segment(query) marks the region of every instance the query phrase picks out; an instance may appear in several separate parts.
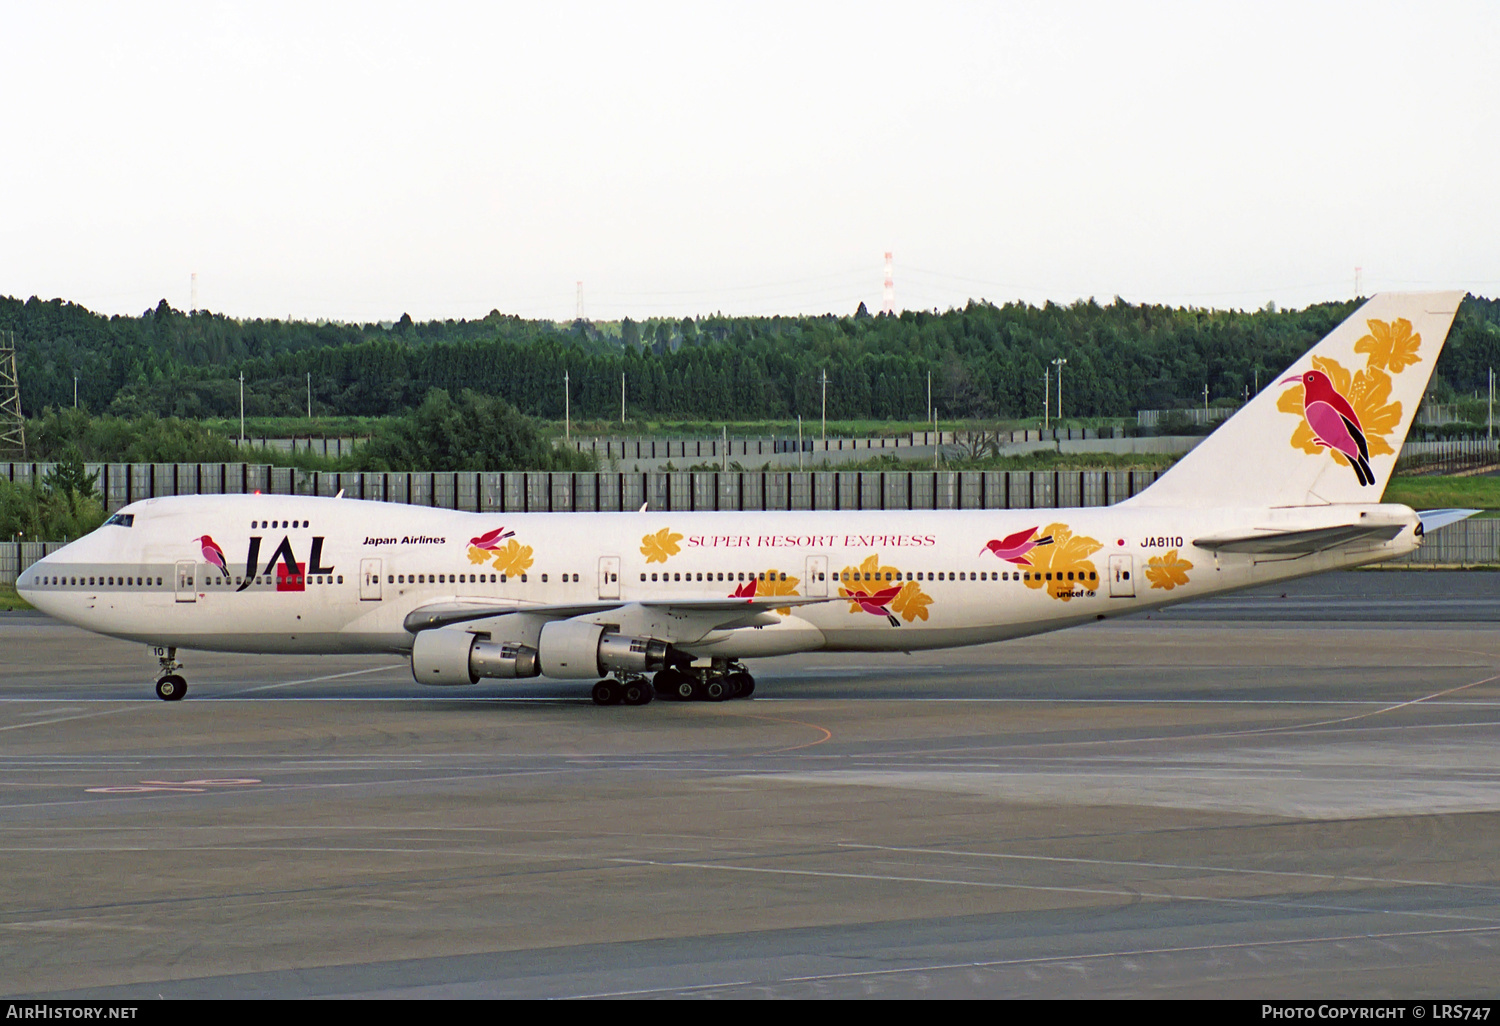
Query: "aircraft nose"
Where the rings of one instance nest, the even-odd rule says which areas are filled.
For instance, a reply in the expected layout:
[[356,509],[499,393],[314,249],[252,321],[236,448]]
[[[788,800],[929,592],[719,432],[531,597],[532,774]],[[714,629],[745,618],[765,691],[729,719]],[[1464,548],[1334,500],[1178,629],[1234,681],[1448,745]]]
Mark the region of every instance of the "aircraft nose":
[[15,584],[18,594],[24,597],[38,589],[44,576],[48,574],[52,568],[49,557],[44,557],[29,566],[18,574]]

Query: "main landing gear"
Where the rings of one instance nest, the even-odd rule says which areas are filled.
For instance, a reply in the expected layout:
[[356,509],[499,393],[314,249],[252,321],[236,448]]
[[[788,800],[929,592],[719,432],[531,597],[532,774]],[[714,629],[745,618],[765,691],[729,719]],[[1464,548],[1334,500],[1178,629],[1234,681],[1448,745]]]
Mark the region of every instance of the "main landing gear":
[[755,690],[755,680],[741,663],[716,659],[711,667],[669,667],[657,672],[652,680],[643,675],[623,673],[595,684],[592,693],[594,702],[599,705],[646,705],[654,699],[689,701],[722,701],[739,698],[749,698]]
[[742,663],[716,659],[711,667],[669,667],[657,673],[653,684],[659,697],[684,701],[721,701],[749,697],[754,693],[755,682]]
[[633,706],[645,705],[652,701],[654,694],[650,681],[643,675],[635,674],[620,674],[621,680],[611,678],[599,681],[593,688],[593,701],[599,705],[617,705],[621,704]]
[[157,648],[155,652],[159,658],[160,674],[155,685],[155,690],[158,697],[165,701],[179,701],[185,696],[187,689],[187,681],[176,672],[184,667],[176,659],[176,647],[169,648]]

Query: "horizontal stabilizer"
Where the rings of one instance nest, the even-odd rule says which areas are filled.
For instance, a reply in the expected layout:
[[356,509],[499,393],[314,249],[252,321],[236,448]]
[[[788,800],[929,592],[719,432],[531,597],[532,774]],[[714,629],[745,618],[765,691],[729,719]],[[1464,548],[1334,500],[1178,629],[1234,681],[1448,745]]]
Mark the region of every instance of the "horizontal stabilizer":
[[1193,543],[1197,547],[1217,552],[1268,554],[1307,554],[1326,550],[1357,542],[1384,542],[1396,537],[1405,528],[1406,524],[1351,524],[1346,525],[1304,530],[1269,530],[1229,536],[1210,537],[1195,539]]
[[1471,509],[1452,508],[1422,511],[1418,513],[1420,519],[1423,535],[1428,534],[1441,528],[1466,519],[1483,511]]

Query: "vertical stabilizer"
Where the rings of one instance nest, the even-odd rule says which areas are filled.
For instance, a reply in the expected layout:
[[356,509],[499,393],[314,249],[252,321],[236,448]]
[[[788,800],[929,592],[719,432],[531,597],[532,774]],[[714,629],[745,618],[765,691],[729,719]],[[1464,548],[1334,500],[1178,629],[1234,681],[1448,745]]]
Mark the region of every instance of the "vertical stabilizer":
[[1379,503],[1464,293],[1435,293],[1387,293],[1374,296],[1145,491],[1122,504],[1133,506],[1294,506],[1336,503]]

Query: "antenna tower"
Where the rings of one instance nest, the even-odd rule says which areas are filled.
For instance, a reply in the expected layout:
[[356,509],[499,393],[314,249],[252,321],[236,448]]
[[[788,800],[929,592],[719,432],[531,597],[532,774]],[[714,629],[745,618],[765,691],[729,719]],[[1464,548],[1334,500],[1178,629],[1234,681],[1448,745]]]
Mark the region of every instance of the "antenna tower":
[[13,331],[0,336],[0,452],[14,450],[24,457],[26,453],[25,434],[25,421],[21,407],[14,337]]
[[197,272],[192,272],[190,278],[190,295],[189,314],[198,309],[198,277]]
[[885,252],[882,313],[893,314],[894,310],[893,256],[892,251]]
[[1362,287],[1362,267],[1356,265],[1355,270],[1355,298],[1363,296]]
[[580,280],[576,282],[576,320],[585,320],[585,314],[583,292],[583,282]]

